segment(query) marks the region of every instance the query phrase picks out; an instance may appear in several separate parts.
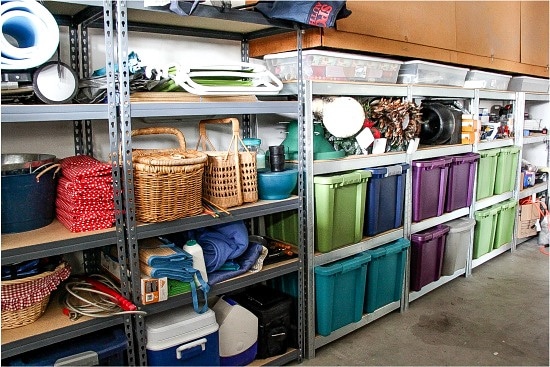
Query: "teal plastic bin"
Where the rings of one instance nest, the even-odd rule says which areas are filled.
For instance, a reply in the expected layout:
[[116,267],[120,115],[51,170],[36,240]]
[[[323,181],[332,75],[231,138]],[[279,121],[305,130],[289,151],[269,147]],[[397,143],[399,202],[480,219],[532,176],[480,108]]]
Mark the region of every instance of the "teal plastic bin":
[[474,213],[476,224],[474,228],[473,259],[476,259],[488,253],[492,250],[496,231],[497,219],[499,208],[497,207],[490,207],[485,209],[479,210]]
[[362,238],[363,232],[367,182],[372,173],[364,170],[360,170],[337,175],[322,175],[314,177],[315,217],[315,248],[320,252],[326,253],[342,246],[359,242]]
[[498,156],[501,150],[497,148],[495,149],[484,150],[479,152],[480,156],[477,169],[477,179],[476,198],[477,200],[492,196],[494,191],[495,178]]
[[498,205],[498,211],[494,242],[493,243],[493,249],[497,249],[503,245],[511,242],[512,240],[514,228],[514,223],[516,215],[516,201],[512,199],[499,204]]
[[379,247],[365,252],[371,255],[371,260],[368,266],[367,271],[366,289],[364,307],[363,311],[366,313],[371,313],[380,308],[393,302],[401,300],[403,288],[403,282],[407,251],[410,246],[410,241],[406,239],[402,238]]
[[495,195],[511,191],[515,188],[520,148],[515,146],[501,148],[498,156],[496,173],[495,177],[494,192]]
[[316,319],[317,333],[323,336],[328,336],[331,332],[351,323],[360,321],[362,316],[365,293],[367,266],[372,257],[368,253],[364,252],[353,256],[327,265],[323,265],[315,267],[315,281]]

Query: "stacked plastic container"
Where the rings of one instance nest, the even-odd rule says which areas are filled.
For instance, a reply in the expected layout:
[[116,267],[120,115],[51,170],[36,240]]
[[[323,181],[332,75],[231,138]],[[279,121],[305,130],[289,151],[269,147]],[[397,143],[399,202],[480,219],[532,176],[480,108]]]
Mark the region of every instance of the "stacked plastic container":
[[439,158],[412,162],[412,198],[413,202],[412,213],[412,219],[414,223],[428,218],[443,215],[446,196],[448,174],[449,168],[452,162],[452,158],[443,157],[445,158]]
[[500,194],[514,190],[516,182],[518,163],[520,148],[516,146],[511,146],[509,147],[500,148],[500,149],[497,161],[497,165],[494,189],[494,194]]
[[410,241],[403,238],[397,240],[371,250],[365,251],[372,257],[367,270],[366,289],[363,312],[367,313],[371,313],[380,308],[395,301],[399,301],[402,297],[404,273],[407,251],[410,246]]
[[451,212],[471,205],[473,196],[473,189],[475,181],[475,177],[477,162],[479,159],[479,154],[475,153],[467,153],[467,154],[451,156],[451,164],[449,168],[447,190],[445,200],[445,212]]
[[298,213],[295,211],[287,211],[278,213],[271,214],[264,217],[266,229],[266,233],[268,237],[298,246]]
[[513,237],[514,223],[516,216],[516,204],[515,200],[511,199],[482,210],[474,212],[476,223],[474,232],[473,259],[476,259],[512,241]]
[[465,268],[467,263],[469,243],[471,242],[471,234],[476,222],[471,218],[464,217],[445,223],[450,228],[446,240],[442,269],[442,275],[448,276],[452,275],[457,271]]
[[431,228],[411,235],[411,253],[410,276],[410,291],[420,291],[422,287],[437,280],[441,277],[443,260],[447,235],[450,229],[447,225],[442,224]]
[[365,252],[362,252],[354,256],[325,265],[315,267],[315,281],[316,319],[317,333],[323,336],[328,336],[331,332],[351,323],[360,321],[362,316],[367,270],[367,266],[371,259],[371,255]]
[[346,245],[359,242],[362,238],[363,232],[367,182],[372,173],[364,170],[359,170],[347,173],[335,175],[320,175],[314,177],[315,217],[315,244],[316,250],[325,253]]
[[371,168],[365,169],[371,173],[371,176],[367,183],[366,209],[364,219],[364,227],[363,234],[367,236],[373,236],[389,230],[401,227],[403,223],[403,214],[406,173],[409,167],[409,164],[399,164],[391,166]]
[[480,152],[480,157],[478,166],[477,179],[476,198],[477,200],[489,197],[493,195],[496,174],[498,155],[501,150],[497,148],[495,149],[484,150]]
[[507,243],[511,242],[513,237],[514,223],[515,218],[516,214],[516,201],[512,199],[498,204],[498,212],[495,236],[493,244],[493,249],[496,249]]

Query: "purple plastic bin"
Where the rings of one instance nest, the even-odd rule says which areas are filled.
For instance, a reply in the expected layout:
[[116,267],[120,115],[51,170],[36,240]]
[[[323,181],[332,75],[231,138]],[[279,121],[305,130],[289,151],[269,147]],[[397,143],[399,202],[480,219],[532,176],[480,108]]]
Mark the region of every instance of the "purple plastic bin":
[[477,165],[480,155],[477,153],[465,153],[467,154],[451,156],[452,162],[449,169],[447,184],[447,190],[445,202],[445,212],[451,212],[458,209],[470,206],[472,201],[475,175]]
[[420,291],[422,287],[437,280],[441,277],[444,253],[447,234],[450,230],[450,227],[445,225],[438,225],[431,228],[411,235],[411,252],[410,275],[410,291]]
[[440,158],[412,162],[412,198],[413,202],[412,213],[412,219],[414,223],[429,218],[442,215],[444,212],[444,208],[447,186],[448,171],[452,162],[451,158],[444,157]]

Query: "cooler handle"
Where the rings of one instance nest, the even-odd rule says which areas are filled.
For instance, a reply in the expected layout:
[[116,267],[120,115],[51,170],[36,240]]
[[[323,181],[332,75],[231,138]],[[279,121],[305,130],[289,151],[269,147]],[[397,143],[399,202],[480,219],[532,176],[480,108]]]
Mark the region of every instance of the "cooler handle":
[[176,350],[176,356],[178,360],[182,358],[182,351],[183,351],[199,346],[201,347],[201,351],[205,351],[205,345],[207,341],[207,339],[206,338],[202,338],[195,341],[179,346]]

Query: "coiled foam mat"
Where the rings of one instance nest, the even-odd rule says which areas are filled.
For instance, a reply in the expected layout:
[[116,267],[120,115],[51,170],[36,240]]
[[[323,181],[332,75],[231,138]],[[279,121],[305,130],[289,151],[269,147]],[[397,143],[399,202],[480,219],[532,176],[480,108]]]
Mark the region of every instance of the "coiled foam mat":
[[2,33],[0,37],[1,57],[1,68],[8,70],[27,69],[39,66],[49,60],[56,51],[59,44],[59,30],[58,25],[53,16],[44,6],[34,0],[2,0],[0,7],[0,20],[2,27]]

